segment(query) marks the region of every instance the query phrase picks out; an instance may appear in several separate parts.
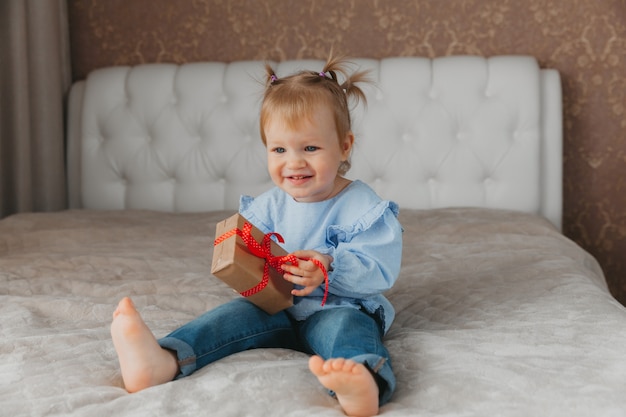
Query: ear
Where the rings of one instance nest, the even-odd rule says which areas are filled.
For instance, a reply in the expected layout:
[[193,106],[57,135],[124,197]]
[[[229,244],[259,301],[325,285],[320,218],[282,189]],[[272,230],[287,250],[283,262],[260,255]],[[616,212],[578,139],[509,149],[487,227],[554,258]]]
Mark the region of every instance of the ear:
[[353,145],[355,137],[352,131],[348,131],[344,139],[341,144],[342,158],[344,161],[349,159]]

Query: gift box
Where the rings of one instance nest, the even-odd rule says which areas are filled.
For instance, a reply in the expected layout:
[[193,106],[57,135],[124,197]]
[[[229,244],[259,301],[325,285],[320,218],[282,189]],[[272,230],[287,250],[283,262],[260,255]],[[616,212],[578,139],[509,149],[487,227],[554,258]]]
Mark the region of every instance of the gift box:
[[275,262],[281,257],[288,255],[286,251],[270,238],[270,234],[266,235],[239,214],[235,214],[217,224],[215,242],[212,262],[211,273],[230,286],[237,292],[268,313],[274,314],[293,305],[293,297],[291,293],[293,284],[285,280],[277,269],[280,265],[272,266],[272,258]]

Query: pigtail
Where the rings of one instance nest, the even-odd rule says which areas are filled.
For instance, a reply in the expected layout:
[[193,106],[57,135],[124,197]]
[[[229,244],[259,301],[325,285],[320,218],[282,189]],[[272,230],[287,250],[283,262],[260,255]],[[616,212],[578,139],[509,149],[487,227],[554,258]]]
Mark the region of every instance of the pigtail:
[[[348,71],[348,65],[351,63],[343,57],[335,57],[331,49],[329,57],[320,75],[325,74],[338,84],[345,93],[348,98],[353,98],[357,103],[361,100],[366,106],[367,102],[366,96],[363,90],[356,84],[363,83],[369,83],[372,81],[369,77],[370,71],[368,70],[353,72],[352,73]],[[337,72],[343,76],[344,82],[340,84],[337,76]]]
[[270,86],[278,81],[278,78],[274,70],[270,65],[269,63],[265,63],[266,80],[265,84],[266,88],[270,87]]

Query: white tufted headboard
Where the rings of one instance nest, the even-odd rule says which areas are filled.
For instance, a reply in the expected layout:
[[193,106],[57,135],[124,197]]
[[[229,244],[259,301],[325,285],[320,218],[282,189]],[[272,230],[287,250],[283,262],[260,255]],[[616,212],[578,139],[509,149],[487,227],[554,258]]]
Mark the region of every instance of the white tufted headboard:
[[[383,198],[395,200],[401,207],[418,209],[453,206],[473,206],[512,209],[542,214],[560,228],[562,208],[562,110],[559,72],[539,68],[534,58],[522,56],[477,57],[456,56],[432,59],[420,58],[354,59],[355,67],[372,69],[375,86],[367,86],[368,106],[356,108],[353,114],[356,139],[350,176],[368,182]],[[237,208],[240,194],[256,195],[271,186],[259,133],[258,112],[263,86],[263,62],[248,61],[230,63],[152,64],[129,67],[113,67],[97,70],[72,87],[69,109],[68,165],[71,208],[97,209],[149,209],[167,211],[204,211]],[[301,69],[322,69],[323,61],[299,60],[273,64],[279,76]]]

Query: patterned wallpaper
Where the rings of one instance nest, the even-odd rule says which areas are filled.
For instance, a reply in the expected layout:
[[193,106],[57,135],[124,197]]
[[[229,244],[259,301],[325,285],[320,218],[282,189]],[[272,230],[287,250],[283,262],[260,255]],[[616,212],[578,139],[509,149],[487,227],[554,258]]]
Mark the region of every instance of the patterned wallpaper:
[[82,79],[91,70],[102,66],[151,62],[229,61],[251,59],[324,58],[332,44],[339,53],[357,57],[418,56],[432,57],[455,54],[476,54],[486,56],[501,54],[527,54],[536,56],[542,66],[558,69],[562,75],[564,94],[564,233],[593,254],[602,263],[611,291],[622,303],[626,301],[626,0],[238,0],[68,0],[74,79]]

